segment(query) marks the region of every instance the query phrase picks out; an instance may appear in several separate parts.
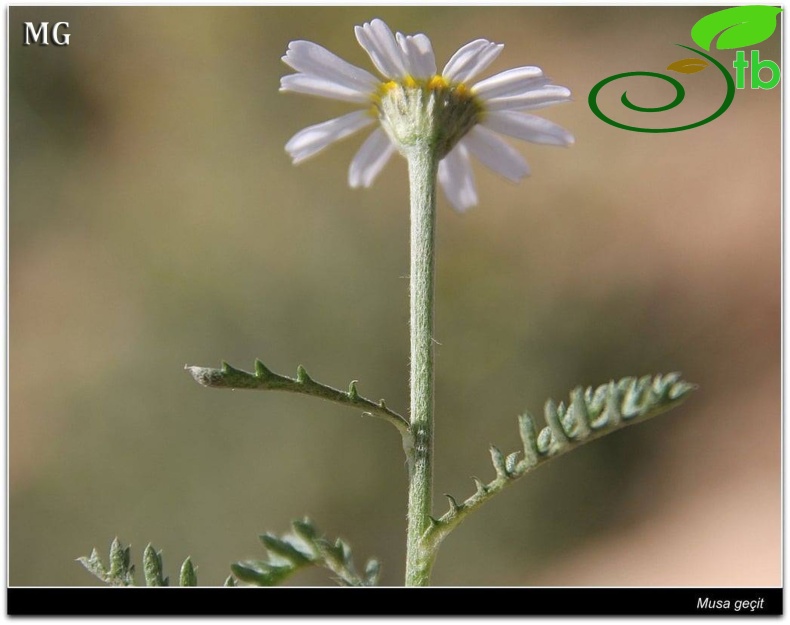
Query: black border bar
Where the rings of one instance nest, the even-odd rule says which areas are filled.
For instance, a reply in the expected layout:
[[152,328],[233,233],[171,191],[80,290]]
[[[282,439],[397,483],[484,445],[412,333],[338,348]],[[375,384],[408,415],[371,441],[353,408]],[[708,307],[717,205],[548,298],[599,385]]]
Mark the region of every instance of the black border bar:
[[367,616],[500,616],[549,615],[562,616],[587,615],[593,616],[688,615],[774,616],[783,614],[783,588],[494,588],[483,587],[459,588],[288,588],[108,588],[39,588],[15,587],[7,589],[7,613],[16,616],[91,616],[178,615]]

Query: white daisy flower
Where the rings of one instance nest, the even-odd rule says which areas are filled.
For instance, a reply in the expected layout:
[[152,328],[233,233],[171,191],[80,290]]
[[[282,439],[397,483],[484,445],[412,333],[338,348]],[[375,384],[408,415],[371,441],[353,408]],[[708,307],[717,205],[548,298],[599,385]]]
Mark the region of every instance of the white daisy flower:
[[438,168],[438,179],[451,204],[459,211],[466,210],[478,202],[470,158],[474,156],[489,168],[512,181],[517,181],[529,174],[529,167],[521,154],[497,135],[502,134],[534,143],[567,146],[573,143],[573,136],[557,124],[525,112],[571,100],[568,88],[551,84],[539,67],[518,67],[472,83],[500,54],[504,46],[484,39],[477,39],[460,48],[438,74],[431,42],[424,34],[395,35],[383,21],[376,19],[355,28],[356,38],[385,80],[343,60],[319,45],[308,41],[292,41],[282,61],[298,72],[281,78],[281,90],[341,100],[361,105],[362,109],[304,129],[292,137],[285,146],[295,165],[316,154],[331,144],[377,122],[381,125],[370,134],[351,161],[348,183],[353,187],[369,187],[397,149],[406,154],[411,144],[432,140],[441,158]]

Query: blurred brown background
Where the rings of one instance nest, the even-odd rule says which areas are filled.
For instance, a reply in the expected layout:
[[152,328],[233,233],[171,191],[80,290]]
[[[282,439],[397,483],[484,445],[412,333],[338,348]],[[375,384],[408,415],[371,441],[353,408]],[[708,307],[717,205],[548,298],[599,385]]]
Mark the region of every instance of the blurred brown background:
[[[778,585],[780,578],[780,91],[739,90],[729,111],[713,123],[682,133],[640,134],[609,127],[591,114],[586,96],[597,81],[621,71],[659,71],[688,54],[673,43],[692,44],[688,30],[713,7],[575,8],[32,8],[12,7],[10,11],[10,576],[11,585],[87,585],[95,582],[73,559],[97,545],[104,554],[115,534],[132,546],[137,565],[148,540],[162,550],[171,576],[187,554],[198,564],[200,584],[221,584],[232,560],[263,556],[257,534],[288,530],[289,520],[309,514],[329,536],[344,536],[360,561],[374,555],[383,560],[383,584],[403,583],[406,475],[397,434],[386,424],[314,399],[271,393],[211,391],[198,387],[183,370],[184,364],[218,365],[221,358],[248,370],[257,356],[275,371],[292,374],[301,362],[317,380],[341,387],[358,378],[360,391],[405,412],[408,405],[408,193],[403,159],[393,160],[370,191],[347,188],[346,169],[362,138],[352,138],[298,167],[291,166],[282,146],[300,128],[352,110],[344,104],[278,92],[278,78],[289,70],[278,60],[291,39],[311,39],[363,68],[371,65],[353,37],[353,26],[378,15],[395,30],[429,34],[441,66],[460,45],[481,36],[507,44],[490,72],[534,63],[575,94],[575,103],[538,112],[573,131],[577,144],[568,150],[520,143],[534,176],[515,186],[478,167],[480,206],[461,216],[440,199],[438,246],[436,504],[444,511],[443,493],[471,495],[471,476],[492,477],[487,445],[518,449],[516,414],[526,408],[540,414],[546,397],[562,398],[577,384],[598,384],[621,376],[678,370],[701,387],[684,406],[644,425],[625,430],[548,465],[487,505],[446,540],[435,570],[436,585]],[[624,88],[641,105],[663,105],[675,95],[670,87],[642,78],[602,93],[603,110],[625,123],[669,126],[701,119],[720,106],[724,91],[721,76],[714,70],[683,77],[688,100],[675,111],[649,116],[629,112],[616,102]],[[66,48],[22,46],[22,21],[69,21],[72,42]],[[763,58],[781,59],[778,32],[758,47]],[[330,584],[321,572],[294,577],[293,584]],[[714,53],[729,68],[734,51]]]

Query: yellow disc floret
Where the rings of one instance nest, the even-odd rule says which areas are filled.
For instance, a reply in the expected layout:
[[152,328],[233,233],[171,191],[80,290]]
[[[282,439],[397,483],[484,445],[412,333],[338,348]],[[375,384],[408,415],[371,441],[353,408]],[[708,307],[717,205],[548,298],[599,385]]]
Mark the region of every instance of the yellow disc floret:
[[450,86],[448,82],[440,75],[435,75],[428,81],[427,86],[428,89],[435,90],[445,89]]

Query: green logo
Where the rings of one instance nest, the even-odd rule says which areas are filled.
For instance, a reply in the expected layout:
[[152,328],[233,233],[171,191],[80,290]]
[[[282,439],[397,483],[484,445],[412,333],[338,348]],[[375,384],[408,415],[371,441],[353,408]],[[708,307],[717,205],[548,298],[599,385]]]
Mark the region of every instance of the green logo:
[[[622,104],[633,111],[651,113],[669,110],[680,104],[685,99],[685,90],[682,84],[674,78],[660,73],[645,71],[626,72],[608,77],[595,85],[589,94],[588,101],[590,108],[599,119],[615,127],[636,132],[655,133],[678,132],[707,124],[720,116],[728,109],[734,98],[736,89],[745,89],[746,70],[750,68],[750,84],[752,89],[772,89],[779,83],[781,74],[777,64],[769,60],[761,60],[759,50],[752,50],[748,61],[743,50],[738,50],[733,65],[736,75],[734,80],[727,69],[718,61],[701,50],[680,44],[675,44],[699,56],[673,62],[665,69],[684,74],[697,73],[712,65],[723,75],[727,89],[723,103],[713,114],[698,122],[671,128],[645,128],[632,126],[615,121],[602,112],[597,103],[597,96],[604,86],[621,78],[643,76],[664,80],[675,88],[676,96],[669,104],[655,107],[642,107],[632,103],[624,91],[621,97]],[[775,32],[778,13],[783,9],[769,6],[751,5],[720,10],[699,20],[691,29],[691,37],[697,45],[709,52],[716,38],[716,49],[731,49],[753,46],[767,39]],[[767,80],[763,79],[763,70],[771,73]]]

